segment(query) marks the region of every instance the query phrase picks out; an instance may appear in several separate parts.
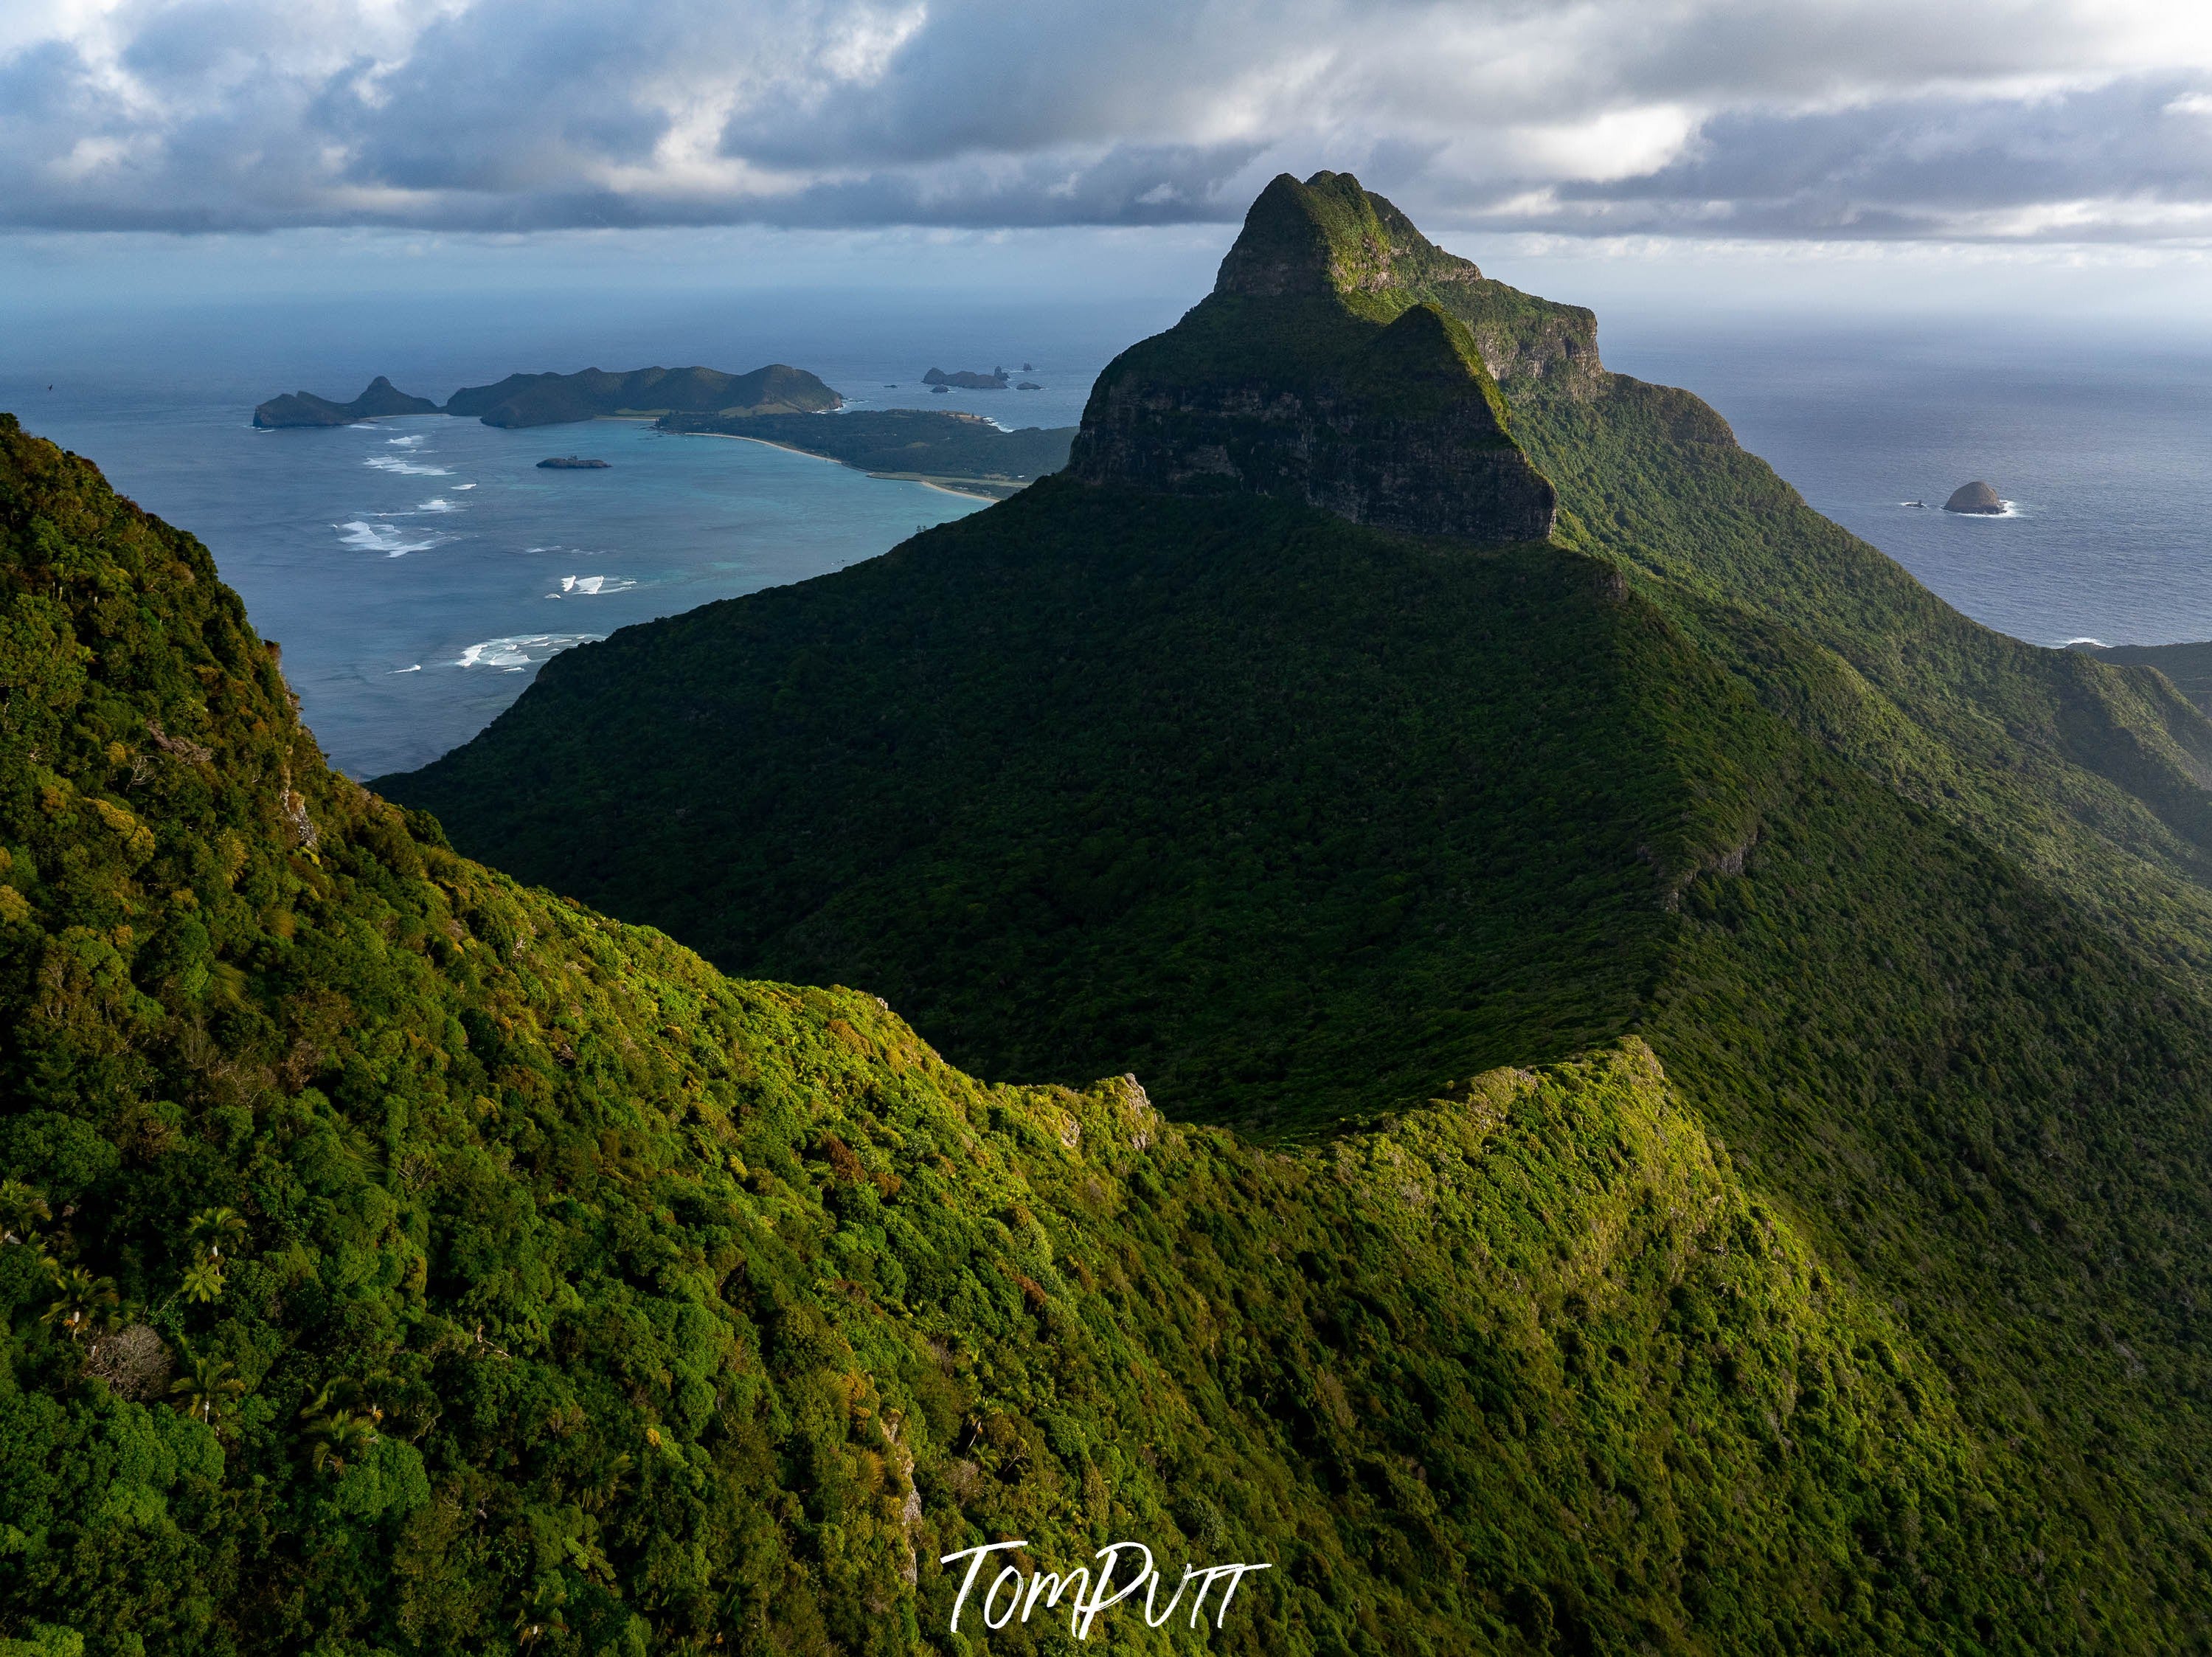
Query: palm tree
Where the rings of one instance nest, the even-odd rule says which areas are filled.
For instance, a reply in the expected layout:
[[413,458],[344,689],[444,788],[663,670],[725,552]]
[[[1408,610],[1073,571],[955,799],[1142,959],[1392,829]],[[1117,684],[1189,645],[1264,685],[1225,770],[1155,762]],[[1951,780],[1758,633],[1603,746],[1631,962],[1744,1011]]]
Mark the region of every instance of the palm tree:
[[186,1370],[169,1388],[180,1411],[212,1427],[235,1396],[243,1391],[243,1382],[234,1375],[229,1362],[216,1357],[193,1355],[185,1348]]
[[337,1410],[309,1422],[307,1431],[311,1450],[311,1463],[319,1471],[327,1468],[343,1476],[349,1460],[358,1459],[373,1447],[379,1436],[370,1419],[349,1410]]
[[188,1224],[187,1235],[205,1248],[210,1260],[222,1260],[227,1246],[234,1256],[245,1244],[248,1233],[246,1221],[234,1209],[226,1206],[208,1209],[195,1215]]
[[40,1320],[64,1329],[73,1341],[104,1321],[118,1299],[112,1279],[94,1276],[81,1265],[64,1271],[54,1269],[54,1282],[58,1295]]
[[187,1234],[195,1244],[195,1259],[184,1273],[182,1293],[196,1303],[209,1303],[221,1299],[224,1288],[225,1248],[235,1258],[248,1234],[246,1221],[233,1209],[221,1205],[201,1211],[188,1222]]
[[301,1412],[303,1433],[309,1443],[312,1464],[318,1471],[328,1468],[343,1476],[348,1462],[365,1454],[376,1443],[383,1411],[368,1401],[364,1390],[356,1381],[339,1378],[326,1383]]
[[23,1182],[11,1179],[0,1182],[0,1243],[9,1244],[27,1243],[34,1240],[34,1226],[51,1219],[51,1210],[42,1193]]
[[221,1262],[210,1258],[198,1260],[187,1268],[184,1276],[182,1288],[188,1299],[199,1303],[210,1302],[220,1299],[225,1285]]

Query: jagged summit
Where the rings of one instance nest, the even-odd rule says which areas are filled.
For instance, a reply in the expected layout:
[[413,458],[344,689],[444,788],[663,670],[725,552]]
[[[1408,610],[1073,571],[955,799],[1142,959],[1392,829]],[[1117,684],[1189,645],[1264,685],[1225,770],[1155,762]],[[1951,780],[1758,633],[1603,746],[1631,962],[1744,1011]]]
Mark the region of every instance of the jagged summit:
[[1395,289],[1403,296],[1396,310],[1412,301],[1411,290],[1439,282],[1476,283],[1484,279],[1475,264],[1434,247],[1389,201],[1364,191],[1350,174],[1322,171],[1302,184],[1288,174],[1279,175],[1253,204],[1240,237],[1222,262],[1214,293],[1253,297],[1278,297],[1288,295],[1380,295]]
[[1223,265],[1214,291],[1170,331],[1132,348],[1107,369],[1093,392],[1068,467],[1080,479],[1171,494],[1255,493],[1322,507],[1358,524],[1492,543],[1540,540],[1551,533],[1556,500],[1552,486],[1513,441],[1502,399],[1474,333],[1421,290],[1484,281],[1476,265],[1436,248],[1390,204],[1364,191],[1350,174],[1322,173],[1303,184],[1284,174],[1262,192]]

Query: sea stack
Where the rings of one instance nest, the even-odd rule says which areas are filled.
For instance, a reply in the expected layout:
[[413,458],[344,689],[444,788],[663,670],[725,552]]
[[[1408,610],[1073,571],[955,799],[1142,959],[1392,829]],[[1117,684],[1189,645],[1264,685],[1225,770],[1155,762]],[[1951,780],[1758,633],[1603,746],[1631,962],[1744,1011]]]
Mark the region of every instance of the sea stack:
[[1981,481],[1974,481],[1960,486],[1946,501],[1943,509],[1948,512],[1986,515],[2002,515],[2005,509],[2005,503],[1988,483]]

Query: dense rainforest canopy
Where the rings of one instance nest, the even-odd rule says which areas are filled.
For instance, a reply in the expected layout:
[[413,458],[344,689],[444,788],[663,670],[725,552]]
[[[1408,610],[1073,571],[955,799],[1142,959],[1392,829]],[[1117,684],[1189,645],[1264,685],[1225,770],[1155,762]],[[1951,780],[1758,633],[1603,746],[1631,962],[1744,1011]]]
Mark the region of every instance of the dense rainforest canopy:
[[[1065,1610],[951,1634],[958,1550],[1019,1539],[1021,1569],[1069,1570],[1111,1541],[1143,1542],[1165,1568],[1263,1561],[1218,1623],[1108,1611],[1087,1642],[1132,1653],[2165,1652],[2205,1643],[2212,1078],[2200,765],[2212,728],[2159,677],[1983,635],[1799,503],[1692,399],[1603,373],[1586,316],[1491,284],[1344,178],[1283,186],[1232,264],[1240,303],[1315,302],[1311,256],[1345,299],[1336,356],[1304,368],[1280,428],[1237,427],[1249,468],[1201,477],[1217,398],[1142,455],[1141,386],[1119,393],[1123,478],[1060,478],[839,575],[630,631],[560,659],[487,738],[382,798],[331,771],[206,549],[116,497],[89,464],[0,423],[0,1653],[1054,1652],[1076,1649]],[[1375,393],[1330,379],[1420,305],[1444,319],[1395,333],[1461,442],[1510,443],[1557,492],[1549,537],[1501,545],[1406,533],[1370,450],[1331,473],[1264,464],[1266,445]],[[465,848],[701,945],[719,962],[456,852],[427,801]]]
[[[1559,1060],[1635,1033],[1767,1194],[1915,1320],[1987,1441],[2050,1461],[2108,1526],[2140,1501],[2184,1559],[2203,1520],[2197,1343],[2194,1248],[2212,1083],[2206,995],[2212,726],[2162,678],[2002,638],[1948,610],[1888,559],[1813,513],[1693,397],[1605,371],[1589,313],[1520,295],[1447,253],[1342,174],[1269,186],[1206,302],[1104,373],[1067,475],[839,574],[632,630],[565,656],[477,740],[386,791],[435,811],[465,850],[692,942],[729,971],[867,984],[963,1066],[1067,1082],[1133,1067],[1165,1111],[1288,1144],[1425,1102],[1489,1067]],[[1516,545],[1411,533],[1370,438],[1466,443],[1477,405],[1557,490],[1551,535]],[[1388,359],[1413,389],[1385,407],[1374,374]]]

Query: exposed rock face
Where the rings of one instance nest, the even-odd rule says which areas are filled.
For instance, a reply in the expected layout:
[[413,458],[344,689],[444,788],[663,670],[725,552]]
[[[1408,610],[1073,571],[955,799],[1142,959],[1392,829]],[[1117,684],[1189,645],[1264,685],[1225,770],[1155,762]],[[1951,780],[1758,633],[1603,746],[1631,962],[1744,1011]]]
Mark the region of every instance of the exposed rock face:
[[1943,509],[1948,512],[2000,516],[2005,510],[2004,502],[1987,482],[1975,481],[1963,485],[1954,491],[1945,503]]
[[1482,283],[1477,267],[1431,246],[1400,213],[1345,174],[1321,174],[1304,184],[1279,176],[1258,199],[1221,268],[1215,291],[1173,329],[1124,353],[1099,378],[1074,446],[1068,471],[1086,481],[1177,494],[1249,492],[1304,503],[1375,527],[1492,542],[1539,540],[1551,533],[1554,490],[1513,441],[1497,387],[1468,326],[1413,291],[1442,283]]
[[436,403],[399,392],[386,376],[377,376],[360,396],[349,404],[338,404],[302,391],[273,399],[256,407],[253,425],[262,429],[340,426],[375,417],[439,413]]

